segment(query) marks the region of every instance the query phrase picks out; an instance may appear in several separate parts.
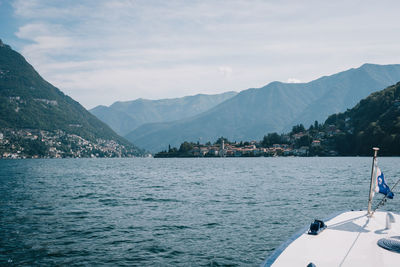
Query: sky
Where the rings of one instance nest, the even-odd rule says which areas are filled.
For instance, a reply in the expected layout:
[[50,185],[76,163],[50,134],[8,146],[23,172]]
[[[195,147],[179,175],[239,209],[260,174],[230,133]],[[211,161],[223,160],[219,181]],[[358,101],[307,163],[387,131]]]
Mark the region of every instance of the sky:
[[322,76],[358,67],[365,63],[388,64],[400,64],[400,23],[398,17],[400,1],[352,1],[320,1],[217,0],[167,1],[145,0],[0,0],[0,39],[22,54],[45,79],[89,109],[99,105],[109,105],[116,101],[125,101],[139,98],[154,99],[181,97],[200,93],[213,94],[261,87],[273,81],[292,82],[307,82]]

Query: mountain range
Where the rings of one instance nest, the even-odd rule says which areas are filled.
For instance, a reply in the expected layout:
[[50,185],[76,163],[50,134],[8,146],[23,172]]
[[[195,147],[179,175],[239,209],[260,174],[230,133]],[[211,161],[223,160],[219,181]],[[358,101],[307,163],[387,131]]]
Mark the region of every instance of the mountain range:
[[114,141],[130,149],[139,156],[142,152],[125,139],[118,135],[107,125],[98,119],[77,102],[43,79],[25,59],[24,57],[0,40],[0,129],[16,130],[27,129],[38,131],[51,131],[49,132],[61,131],[67,134],[74,135],[89,141],[98,142],[98,139]]
[[182,119],[194,116],[212,108],[237,94],[236,92],[224,92],[226,93],[212,95],[200,94],[179,98],[155,100],[139,99],[131,101],[117,102],[108,107],[100,105],[90,110],[91,113],[107,124],[120,135],[125,135],[140,126],[147,123],[164,122],[168,122]]
[[400,80],[400,65],[387,65],[365,64],[358,68],[351,69],[329,76],[325,76],[307,83],[291,83],[273,82],[261,88],[253,88],[245,90],[206,111],[195,116],[170,122],[152,123],[144,124],[126,135],[127,139],[144,148],[154,152],[166,149],[168,145],[176,146],[184,141],[201,142],[213,141],[222,136],[232,141],[249,140],[260,140],[266,133],[288,131],[293,125],[301,123],[307,126],[311,124],[316,120],[323,121],[330,115],[353,107],[357,102],[366,97],[371,93],[396,83]]
[[[57,136],[62,144],[52,150],[56,156],[60,150],[61,156],[92,156],[90,150],[102,141],[103,145],[96,155],[122,155],[120,151],[129,151],[124,148],[119,148],[108,154],[114,142],[127,147],[137,155],[144,153],[129,142],[130,141],[152,152],[157,152],[170,146],[176,146],[184,141],[201,142],[214,141],[222,136],[232,141],[260,140],[267,133],[288,131],[293,125],[302,123],[306,126],[318,121],[323,121],[330,115],[345,111],[370,94],[400,81],[400,65],[387,65],[365,64],[358,68],[348,70],[329,76],[325,76],[307,83],[291,83],[273,82],[261,88],[250,88],[239,93],[231,92],[215,95],[198,95],[175,99],[149,100],[140,99],[132,101],[117,102],[109,107],[99,106],[91,111],[109,123],[120,133],[127,133],[124,138],[115,133],[112,129],[89,112],[77,102],[43,79],[21,55],[0,41],[0,127],[11,139],[14,130],[25,129],[23,133],[19,133],[20,144],[26,143],[31,137],[29,128],[37,133],[43,130],[52,132],[46,141],[47,152]],[[67,152],[73,147],[86,140],[93,141],[93,145],[87,144],[84,153],[80,151]],[[35,138],[35,146],[43,148],[44,143]]]

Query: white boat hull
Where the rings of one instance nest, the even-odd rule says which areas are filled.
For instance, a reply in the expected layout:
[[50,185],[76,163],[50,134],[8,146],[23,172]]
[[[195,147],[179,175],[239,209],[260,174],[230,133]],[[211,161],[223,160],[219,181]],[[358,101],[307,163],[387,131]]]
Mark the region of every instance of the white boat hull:
[[290,241],[286,243],[283,247],[278,248],[276,252],[263,263],[262,266],[306,266],[311,263],[318,267],[325,266],[400,266],[400,253],[393,252],[380,247],[377,243],[379,239],[400,236],[400,215],[395,213],[390,213],[382,211],[375,212],[373,216],[369,218],[366,211],[352,211],[342,213],[325,222],[328,227],[318,235],[309,235],[306,230],[299,233]]

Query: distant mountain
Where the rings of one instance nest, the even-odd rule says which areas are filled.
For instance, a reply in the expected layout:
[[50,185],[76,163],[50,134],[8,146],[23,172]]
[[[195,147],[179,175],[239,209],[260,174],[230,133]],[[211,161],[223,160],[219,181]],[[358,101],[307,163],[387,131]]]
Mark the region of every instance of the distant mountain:
[[158,122],[168,122],[182,119],[194,116],[212,108],[237,94],[236,92],[226,92],[226,93],[211,95],[201,94],[179,98],[155,100],[137,99],[137,100],[121,102],[116,102],[109,107],[103,106],[98,106],[90,110],[91,113],[107,124],[118,133],[122,135],[127,134],[143,124]]
[[61,131],[67,134],[75,135],[90,141],[98,142],[98,139],[108,140],[112,140],[130,149],[136,154],[142,153],[128,141],[115,133],[112,129],[89,112],[77,102],[43,79],[25,59],[18,53],[10,48],[10,46],[3,44],[0,39],[0,129],[8,129],[7,131],[23,129],[41,130],[50,132]]
[[169,123],[143,125],[125,136],[128,139],[153,152],[168,148],[168,144],[175,147],[184,141],[200,141],[204,143],[208,141],[214,141],[222,135],[230,140],[259,140],[267,133],[288,131],[293,125],[301,123],[307,126],[311,124],[316,120],[323,121],[331,114],[343,111],[354,106],[361,99],[378,90],[400,81],[400,65],[383,65],[365,64],[360,67],[317,79],[308,83],[300,83],[294,84],[277,82],[273,82],[261,88],[244,90],[235,96],[223,102],[212,109],[193,117]]
[[335,141],[336,149],[342,155],[371,155],[371,147],[378,147],[381,149],[379,154],[389,156],[400,156],[400,82],[383,90],[372,94],[358,103],[355,107],[342,113],[332,115],[325,121],[325,126],[334,125],[339,129],[339,133],[335,135]]

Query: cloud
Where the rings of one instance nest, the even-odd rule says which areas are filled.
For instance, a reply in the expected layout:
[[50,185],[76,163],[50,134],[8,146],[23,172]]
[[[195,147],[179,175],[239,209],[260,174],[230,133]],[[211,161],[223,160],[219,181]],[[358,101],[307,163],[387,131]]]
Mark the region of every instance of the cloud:
[[[336,1],[328,4],[317,1],[302,2],[286,0],[282,1],[240,0],[228,1],[171,1],[151,0],[147,1],[119,0],[58,1],[50,0],[14,0],[13,5],[15,18],[20,26],[15,35],[26,43],[19,50],[46,79],[89,108],[99,104],[110,104],[116,100],[127,100],[140,97],[153,98],[185,96],[194,93],[215,93],[227,90],[240,90],[264,85],[270,81],[278,80],[285,81],[289,77],[297,77],[304,82],[368,62],[379,63],[400,63],[397,10],[400,6],[400,2],[394,1],[383,4],[367,0],[365,5],[360,6],[354,2]],[[290,78],[287,82],[298,82],[298,79]]]
[[289,83],[301,83],[301,80],[294,78],[290,78],[286,81]]
[[226,77],[230,77],[233,71],[231,67],[227,66],[220,66],[218,69],[221,74]]

